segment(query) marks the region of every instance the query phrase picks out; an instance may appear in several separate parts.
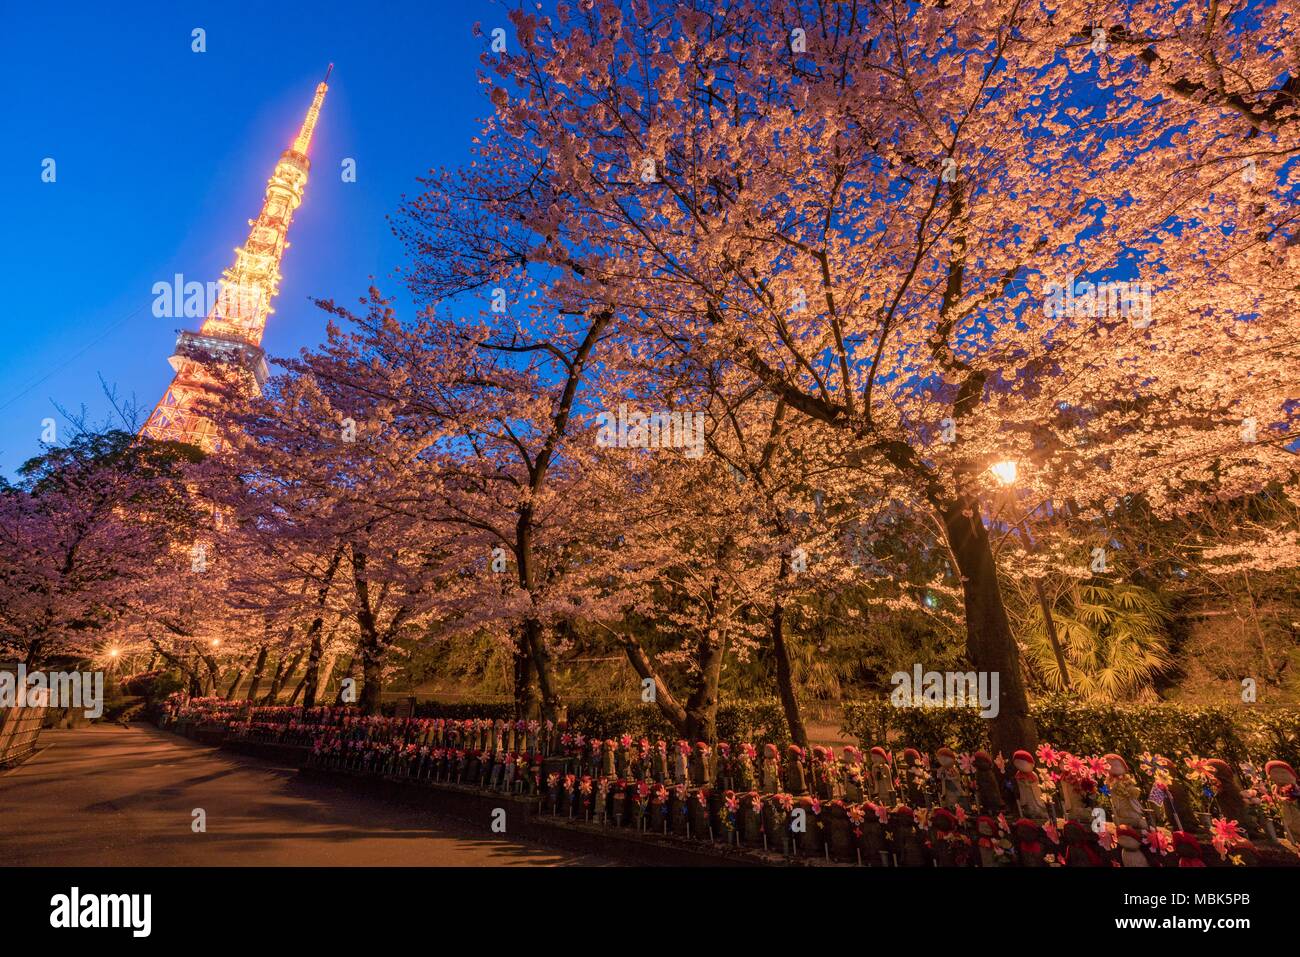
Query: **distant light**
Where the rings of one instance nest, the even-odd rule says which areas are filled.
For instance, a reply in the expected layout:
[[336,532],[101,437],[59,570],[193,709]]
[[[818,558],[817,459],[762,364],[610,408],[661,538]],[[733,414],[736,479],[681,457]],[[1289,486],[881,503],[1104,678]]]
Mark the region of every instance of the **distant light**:
[[1005,460],[996,463],[990,467],[989,472],[990,470],[1001,485],[1008,486],[1016,483],[1018,472],[1018,463],[1014,460]]
[[220,639],[216,638],[211,639],[211,646],[215,648],[219,646],[221,643]]
[[109,650],[109,656],[115,658],[119,656],[120,652],[118,648],[114,648]]

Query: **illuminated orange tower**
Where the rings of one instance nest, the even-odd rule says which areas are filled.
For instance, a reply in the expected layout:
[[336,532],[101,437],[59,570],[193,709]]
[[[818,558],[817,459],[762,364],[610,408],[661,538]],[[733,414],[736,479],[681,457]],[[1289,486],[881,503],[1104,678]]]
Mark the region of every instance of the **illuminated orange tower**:
[[199,332],[181,331],[169,361],[175,372],[173,380],[141,430],[141,435],[154,439],[187,442],[209,451],[216,445],[215,425],[196,411],[197,398],[213,391],[219,377],[229,382],[229,373],[255,393],[259,392],[269,373],[261,343],[272,300],[277,293],[281,276],[279,269],[294,211],[301,203],[310,165],[307,155],[332,70],[331,63],[292,144],[281,156],[268,183],[259,217],[249,221],[250,231],[245,245],[237,249],[234,265],[222,274],[215,297]]

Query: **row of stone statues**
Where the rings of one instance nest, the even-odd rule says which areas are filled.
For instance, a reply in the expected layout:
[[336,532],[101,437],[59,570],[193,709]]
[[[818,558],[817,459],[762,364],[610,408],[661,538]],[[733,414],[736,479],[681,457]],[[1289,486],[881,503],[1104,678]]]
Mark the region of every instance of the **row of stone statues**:
[[1146,849],[1152,839],[1164,850],[1161,835],[1196,832],[1232,844],[1238,831],[1243,841],[1278,841],[1293,848],[1300,844],[1300,794],[1294,769],[1286,761],[1272,760],[1246,785],[1227,761],[1186,757],[1182,768],[1159,756],[1143,754],[1143,777],[1153,783],[1145,789],[1124,756],[1080,757],[1042,745],[1035,754],[1017,750],[1009,761],[984,751],[961,754],[942,746],[931,756],[909,747],[896,753],[880,745],[869,749],[764,745],[652,740],[624,734],[615,738],[591,736],[552,722],[402,717],[364,717],[350,707],[304,709],[254,708],[229,720],[232,732],[260,739],[312,744],[315,762],[328,766],[541,795],[551,780],[604,782],[602,787],[625,791],[638,785],[708,789],[719,794],[758,794],[891,809],[961,814],[963,821],[1004,818],[1032,822],[1064,835],[1064,825],[1075,824],[1094,834],[1105,829]]

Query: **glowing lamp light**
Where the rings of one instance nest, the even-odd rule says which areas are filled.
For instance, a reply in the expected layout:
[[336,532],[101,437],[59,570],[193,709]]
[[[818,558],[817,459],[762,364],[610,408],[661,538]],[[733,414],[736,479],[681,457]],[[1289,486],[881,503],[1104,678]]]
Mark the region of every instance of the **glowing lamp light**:
[[110,649],[108,653],[110,657],[115,658],[120,655],[120,649],[114,648]]
[[1012,485],[1016,482],[1018,473],[1018,465],[1016,461],[1012,460],[1005,460],[993,464],[989,470],[1001,485],[1006,486]]
[[220,646],[221,642],[219,638],[213,638],[210,643],[213,648]]

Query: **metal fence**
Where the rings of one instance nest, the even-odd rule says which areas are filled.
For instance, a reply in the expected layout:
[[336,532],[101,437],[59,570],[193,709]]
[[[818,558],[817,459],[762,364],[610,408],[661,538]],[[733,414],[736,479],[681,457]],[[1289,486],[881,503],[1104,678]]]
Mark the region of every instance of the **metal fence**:
[[0,767],[10,766],[21,762],[35,753],[42,725],[47,708],[43,706],[26,706],[22,707],[0,708]]

